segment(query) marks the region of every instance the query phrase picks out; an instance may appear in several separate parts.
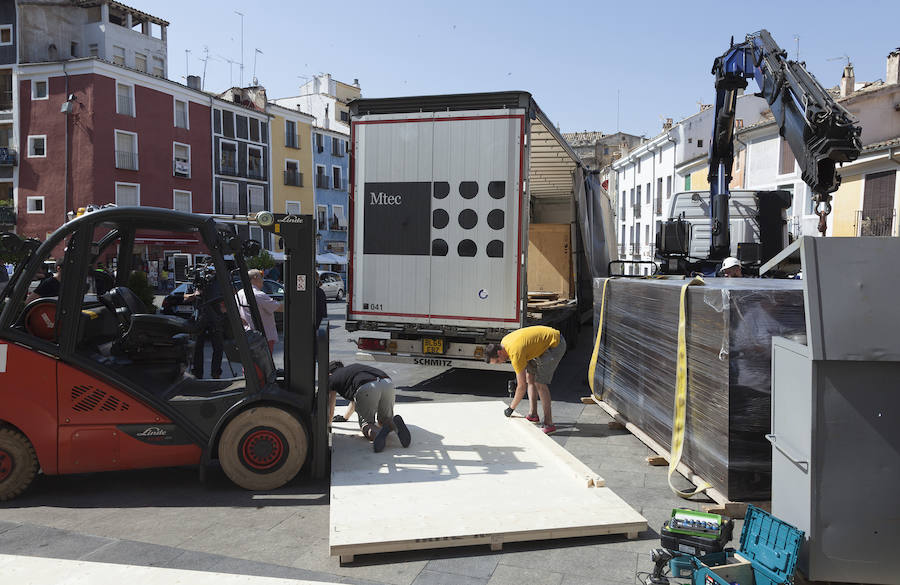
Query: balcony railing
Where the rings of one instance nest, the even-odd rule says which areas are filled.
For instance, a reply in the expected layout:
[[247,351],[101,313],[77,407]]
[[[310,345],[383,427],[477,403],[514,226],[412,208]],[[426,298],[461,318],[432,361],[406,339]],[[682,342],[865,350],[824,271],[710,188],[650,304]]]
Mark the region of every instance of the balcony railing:
[[0,167],[5,166],[17,166],[17,153],[15,149],[9,148],[0,148]]
[[344,155],[343,151],[341,150],[340,146],[336,146],[338,147],[333,147],[331,152],[332,156],[339,157],[343,157]]
[[14,209],[10,207],[0,207],[0,225],[16,225],[16,214]]
[[0,111],[5,111],[13,109],[13,92],[10,90],[0,90]]
[[231,161],[220,161],[219,173],[223,175],[238,176],[237,166],[235,162]]
[[298,171],[293,171],[286,170],[284,173],[284,184],[290,186],[303,187],[303,174]]
[[316,175],[316,188],[329,189],[331,184],[330,179],[327,175]]
[[136,152],[126,151],[120,151],[115,151],[116,163],[116,168],[128,170],[138,170],[138,155]]
[[347,226],[336,220],[333,217],[329,224],[328,229],[332,231],[347,231]]
[[249,179],[263,180],[266,178],[265,174],[264,169],[260,168],[249,168],[247,175]]
[[300,142],[298,134],[287,134],[285,138],[285,145],[287,148],[300,149]]
[[893,236],[893,228],[896,212],[894,208],[877,208],[869,210],[857,210],[857,235],[862,236]]
[[133,102],[131,96],[125,95],[119,95],[117,99],[117,113],[124,115],[132,116],[134,115]]

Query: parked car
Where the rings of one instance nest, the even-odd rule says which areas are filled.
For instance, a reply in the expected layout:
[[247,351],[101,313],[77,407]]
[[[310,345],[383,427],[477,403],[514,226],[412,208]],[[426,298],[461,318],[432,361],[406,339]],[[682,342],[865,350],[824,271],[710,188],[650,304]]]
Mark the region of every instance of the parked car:
[[[194,310],[194,306],[192,302],[185,302],[183,298],[185,294],[189,294],[194,292],[194,287],[192,283],[185,282],[180,284],[164,298],[162,305],[162,314],[176,315],[186,318],[191,318]],[[274,280],[268,279],[264,279],[263,284],[263,291],[276,301],[280,302],[284,302],[284,288],[282,284]],[[283,325],[284,312],[276,312],[275,315],[276,326],[281,329]],[[236,290],[240,288],[240,280],[234,280],[233,284]]]
[[331,299],[343,301],[345,297],[345,287],[344,282],[340,274],[334,272],[321,270],[317,273],[321,282],[321,287],[325,293],[326,299]]

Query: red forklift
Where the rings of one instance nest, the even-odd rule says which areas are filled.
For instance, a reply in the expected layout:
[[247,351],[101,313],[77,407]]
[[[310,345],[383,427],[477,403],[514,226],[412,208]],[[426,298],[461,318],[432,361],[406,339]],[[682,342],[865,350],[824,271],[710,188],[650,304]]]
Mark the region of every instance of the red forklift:
[[[107,207],[85,214],[64,224],[43,243],[7,233],[0,236],[0,247],[22,258],[0,297],[0,501],[16,497],[27,489],[39,471],[48,475],[192,465],[204,470],[216,461],[235,484],[250,490],[272,490],[290,481],[305,467],[312,478],[324,478],[328,464],[327,377],[328,344],[327,325],[315,332],[315,231],[312,216],[262,213],[243,218],[280,239],[286,256],[285,273],[284,369],[275,370],[244,260],[259,253],[259,242],[240,237],[241,225],[221,218],[146,207]],[[209,256],[209,268],[203,271],[201,284],[225,292],[214,299],[224,327],[228,375],[207,378],[190,373],[193,350],[201,333],[191,319],[154,313],[127,285],[141,258],[138,242],[148,241],[148,234],[172,241],[192,242]],[[59,258],[58,296],[38,298],[31,290],[51,257]],[[238,276],[254,326],[246,329],[237,302],[232,274]]]

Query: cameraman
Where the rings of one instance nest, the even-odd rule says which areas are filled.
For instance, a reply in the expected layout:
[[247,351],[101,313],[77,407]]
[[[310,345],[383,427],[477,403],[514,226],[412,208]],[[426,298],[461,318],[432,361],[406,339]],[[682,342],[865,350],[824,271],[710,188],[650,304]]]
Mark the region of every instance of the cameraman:
[[196,312],[196,340],[193,359],[192,372],[197,379],[203,378],[204,372],[204,352],[206,340],[209,339],[212,345],[211,376],[216,379],[221,378],[225,324],[225,315],[221,290],[213,270],[204,266],[198,266],[193,276],[195,292],[184,294],[184,301],[194,301]]

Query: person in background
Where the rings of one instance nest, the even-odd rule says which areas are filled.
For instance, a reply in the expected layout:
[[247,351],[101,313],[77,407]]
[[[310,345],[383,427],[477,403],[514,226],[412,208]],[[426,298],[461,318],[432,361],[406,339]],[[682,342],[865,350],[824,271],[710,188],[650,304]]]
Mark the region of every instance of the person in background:
[[213,278],[205,288],[183,295],[184,302],[196,302],[196,320],[197,334],[192,365],[192,372],[196,378],[203,378],[204,370],[204,349],[207,338],[212,344],[211,373],[212,377],[216,379],[221,378],[225,330],[225,318],[223,299],[217,279]]
[[59,297],[60,287],[60,283],[62,267],[62,263],[60,262],[55,265],[55,273],[47,275],[38,285],[26,298],[26,303],[30,302],[38,298],[55,297]]
[[384,449],[387,436],[392,430],[396,432],[403,448],[409,447],[411,440],[411,435],[402,417],[394,414],[395,392],[392,381],[386,373],[373,367],[361,364],[352,364],[346,367],[341,361],[332,361],[329,365],[329,417],[333,419],[337,394],[356,405],[361,432],[373,445],[373,450],[377,453]]
[[532,326],[519,329],[506,335],[499,344],[488,344],[484,350],[484,358],[487,363],[495,364],[510,361],[516,374],[517,385],[514,397],[510,405],[503,413],[509,418],[523,398],[527,388],[530,404],[529,414],[525,418],[531,422],[539,422],[537,411],[537,403],[538,395],[542,404],[544,417],[542,429],[545,434],[555,433],[557,429],[552,420],[552,408],[549,387],[558,364],[566,352],[566,342],[558,330],[544,326]]
[[[248,274],[259,311],[270,352],[274,352],[274,346],[278,339],[278,335],[275,320],[274,313],[284,311],[284,304],[273,299],[262,290],[264,282],[263,272],[257,269],[250,269]],[[245,292],[242,287],[237,294],[237,302],[241,313],[241,317],[247,330],[253,329],[253,321]]]
[[743,277],[742,270],[740,261],[734,257],[727,257],[722,264],[722,273],[724,277]]

